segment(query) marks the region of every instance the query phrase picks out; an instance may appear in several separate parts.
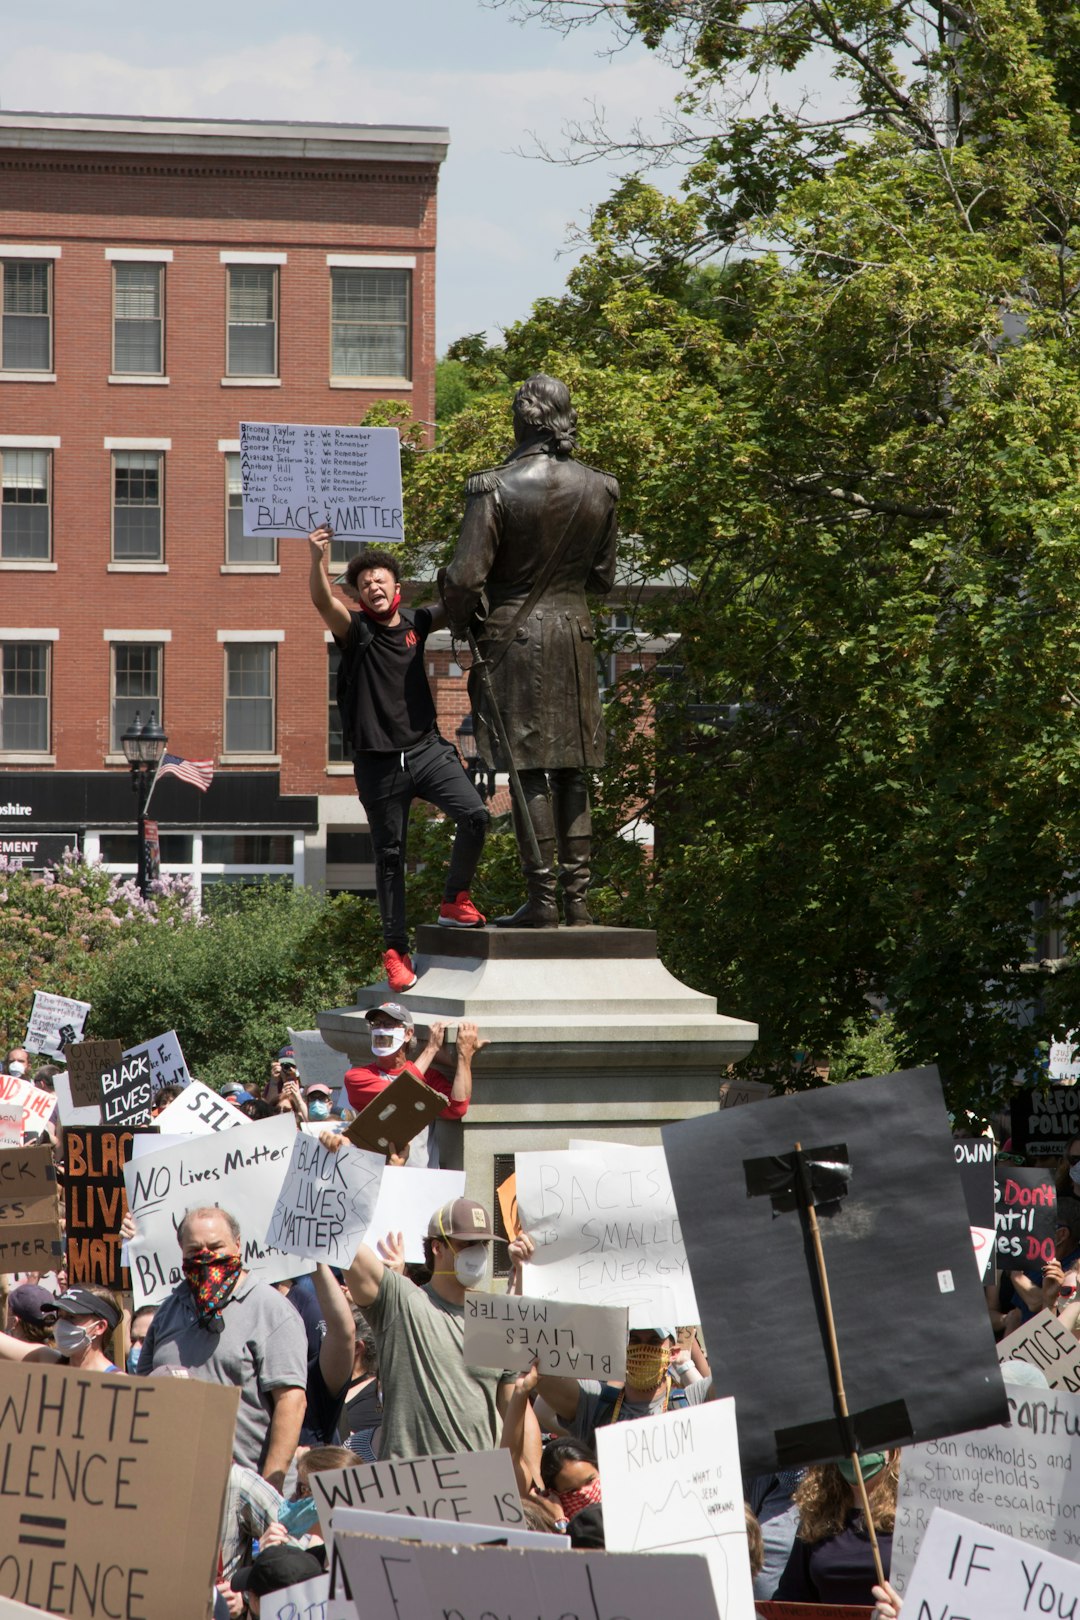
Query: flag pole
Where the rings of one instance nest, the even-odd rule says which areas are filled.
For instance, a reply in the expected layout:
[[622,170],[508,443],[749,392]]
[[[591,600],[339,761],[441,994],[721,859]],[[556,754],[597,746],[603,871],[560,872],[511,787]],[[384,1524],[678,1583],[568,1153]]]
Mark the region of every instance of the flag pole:
[[154,774],[143,808],[143,817],[147,813],[152,796],[155,789],[162,762],[165,756],[164,748],[156,764]]

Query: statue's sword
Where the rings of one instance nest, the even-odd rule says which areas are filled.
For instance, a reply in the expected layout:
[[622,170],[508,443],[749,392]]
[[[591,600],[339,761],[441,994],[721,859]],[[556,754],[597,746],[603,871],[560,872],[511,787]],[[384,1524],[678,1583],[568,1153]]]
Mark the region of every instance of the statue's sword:
[[468,630],[467,639],[482,694],[488,722],[497,739],[501,752],[507,763],[511,793],[519,812],[521,823],[525,827],[531,856],[537,869],[543,868],[543,861],[518,771],[509,744],[508,738],[491,682],[488,666],[480,651],[473,632]]

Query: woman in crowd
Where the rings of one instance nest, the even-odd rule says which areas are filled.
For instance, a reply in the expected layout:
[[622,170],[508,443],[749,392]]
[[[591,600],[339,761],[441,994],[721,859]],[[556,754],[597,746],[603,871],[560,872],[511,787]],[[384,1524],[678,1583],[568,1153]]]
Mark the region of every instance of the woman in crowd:
[[[800,1529],[774,1596],[779,1601],[871,1607],[876,1576],[872,1548],[855,1482],[853,1464],[848,1460],[809,1467],[793,1498],[800,1512]],[[899,1474],[900,1452],[865,1453],[860,1460],[883,1567],[888,1577]]]

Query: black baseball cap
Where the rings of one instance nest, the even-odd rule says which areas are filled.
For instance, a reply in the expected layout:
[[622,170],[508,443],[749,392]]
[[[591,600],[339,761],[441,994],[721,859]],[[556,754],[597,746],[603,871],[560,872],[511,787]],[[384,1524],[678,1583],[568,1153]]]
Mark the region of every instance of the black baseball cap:
[[317,1577],[325,1573],[322,1563],[314,1555],[294,1546],[277,1544],[259,1553],[251,1565],[242,1567],[233,1573],[230,1583],[234,1591],[249,1592],[262,1596]]

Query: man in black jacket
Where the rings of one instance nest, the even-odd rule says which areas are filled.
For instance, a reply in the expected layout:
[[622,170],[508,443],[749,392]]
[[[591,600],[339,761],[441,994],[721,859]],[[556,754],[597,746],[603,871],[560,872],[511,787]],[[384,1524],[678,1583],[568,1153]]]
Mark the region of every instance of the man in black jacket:
[[350,559],[345,584],[360,609],[354,614],[333,593],[327,567],[331,530],[324,526],[310,534],[311,561],[309,587],[313,603],[340,648],[345,678],[341,709],[345,742],[352,750],[357,791],[367,816],[375,853],[376,890],[385,941],[384,966],[390,991],[401,994],[417,982],[410,957],[405,911],[405,866],[409,809],[415,796],[432,804],[455,822],[456,832],[438,923],[452,927],[480,927],[485,921],[468,894],[491,818],[461,764],[455,747],[439,734],[434,700],[424,665],[425,638],[444,621],[442,607],[402,609],[398,563],[391,552],[369,548]]

